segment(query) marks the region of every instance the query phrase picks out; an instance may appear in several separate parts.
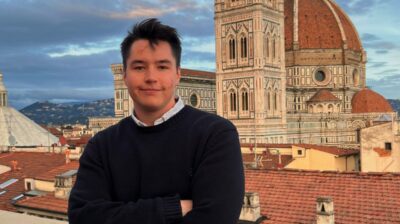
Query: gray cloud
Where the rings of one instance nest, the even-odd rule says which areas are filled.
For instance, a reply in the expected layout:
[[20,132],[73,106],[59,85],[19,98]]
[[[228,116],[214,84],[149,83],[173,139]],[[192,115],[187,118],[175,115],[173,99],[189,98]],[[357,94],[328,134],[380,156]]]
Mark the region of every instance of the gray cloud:
[[[90,0],[48,1],[36,1],[30,0],[8,1],[2,0],[0,10],[0,69],[4,75],[4,81],[9,91],[10,104],[20,108],[36,101],[58,99],[69,101],[82,101],[112,97],[113,93],[113,78],[109,67],[111,63],[119,63],[121,59],[119,52],[119,44],[133,24],[148,16],[158,16],[162,22],[176,27],[182,36],[206,37],[213,36],[213,1],[193,1],[179,0],[175,1],[155,0],[129,0],[107,1]],[[189,58],[206,60],[214,56],[196,53]],[[77,56],[72,56],[77,48],[79,52]],[[142,14],[134,14],[135,11],[142,11]]]
[[389,99],[399,99],[399,95],[398,86],[400,86],[400,73],[396,73],[394,74],[382,77],[378,79],[367,79],[367,85],[384,96]]
[[380,38],[374,34],[367,33],[363,33],[361,37],[363,41],[368,42],[373,41],[377,41],[382,39]]
[[376,51],[375,52],[375,53],[380,54],[387,54],[390,52],[387,50],[378,50]]

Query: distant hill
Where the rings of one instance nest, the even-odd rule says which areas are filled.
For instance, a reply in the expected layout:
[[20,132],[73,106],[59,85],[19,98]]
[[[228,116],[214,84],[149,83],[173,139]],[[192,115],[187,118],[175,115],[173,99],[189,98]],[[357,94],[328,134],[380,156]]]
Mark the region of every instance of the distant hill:
[[396,110],[400,115],[400,99],[395,99],[397,100],[392,99],[388,99],[389,103],[391,104],[393,109]]
[[67,124],[73,124],[78,123],[83,124],[87,124],[88,120],[88,117],[105,116],[114,116],[114,99],[107,99],[103,100],[99,100],[91,102],[73,103],[60,103],[60,104],[48,102],[49,101],[41,102],[37,102],[20,110],[20,112],[34,121],[39,124],[52,124],[56,125]]

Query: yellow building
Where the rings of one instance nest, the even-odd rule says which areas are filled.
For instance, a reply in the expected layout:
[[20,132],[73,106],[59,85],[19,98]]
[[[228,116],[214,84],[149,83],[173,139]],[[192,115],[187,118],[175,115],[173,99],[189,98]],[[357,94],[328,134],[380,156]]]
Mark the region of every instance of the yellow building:
[[309,170],[319,170],[342,171],[359,171],[359,150],[351,149],[344,149],[335,147],[305,144],[297,144],[292,146],[292,153],[293,161],[284,168],[300,169]]
[[318,170],[341,171],[359,171],[359,150],[355,149],[347,149],[330,146],[325,146],[309,144],[257,144],[256,146],[252,144],[245,144],[241,143],[241,149],[245,167],[252,168],[268,169],[283,168],[307,170]]
[[400,121],[394,121],[381,124],[367,128],[361,130],[361,170],[364,172],[400,172]]

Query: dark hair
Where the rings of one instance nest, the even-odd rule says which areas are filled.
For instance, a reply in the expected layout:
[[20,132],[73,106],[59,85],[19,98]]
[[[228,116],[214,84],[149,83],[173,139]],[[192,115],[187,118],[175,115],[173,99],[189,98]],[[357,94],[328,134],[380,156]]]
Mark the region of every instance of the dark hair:
[[154,18],[143,20],[143,21],[134,25],[132,29],[125,38],[121,44],[121,55],[122,55],[124,71],[126,70],[127,66],[127,60],[130,53],[130,49],[132,45],[136,40],[143,39],[150,41],[150,46],[153,47],[158,44],[158,41],[165,41],[169,43],[171,47],[173,55],[176,60],[176,66],[179,67],[181,58],[181,43],[179,35],[176,29],[172,27],[162,24],[158,19]]

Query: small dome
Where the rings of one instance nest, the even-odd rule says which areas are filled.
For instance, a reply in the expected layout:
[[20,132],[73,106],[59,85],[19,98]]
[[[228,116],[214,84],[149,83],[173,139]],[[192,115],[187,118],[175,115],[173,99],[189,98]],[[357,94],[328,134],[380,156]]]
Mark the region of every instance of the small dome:
[[393,110],[389,102],[381,95],[369,89],[363,89],[355,94],[352,99],[352,113],[378,113],[393,112]]
[[294,50],[294,44],[298,42],[298,49],[343,49],[346,44],[347,48],[356,51],[362,51],[361,41],[355,28],[351,21],[344,11],[332,0],[298,0],[297,5],[295,0],[285,0],[284,4],[285,24],[285,47],[286,51]]
[[329,90],[325,89],[320,89],[314,96],[310,98],[311,99],[307,102],[318,102],[335,101],[340,101],[337,97],[332,94]]

